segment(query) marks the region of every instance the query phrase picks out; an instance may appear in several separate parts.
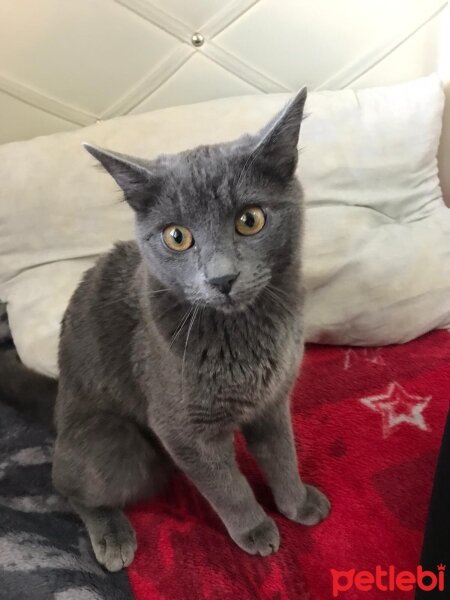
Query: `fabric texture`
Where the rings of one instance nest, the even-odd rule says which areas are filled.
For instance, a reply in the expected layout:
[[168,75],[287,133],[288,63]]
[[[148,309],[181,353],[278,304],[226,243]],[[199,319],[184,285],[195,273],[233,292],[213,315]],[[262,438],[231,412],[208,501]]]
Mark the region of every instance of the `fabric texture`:
[[[276,521],[281,533],[281,547],[277,554],[264,558],[247,555],[232,543],[216,515],[196,490],[182,475],[178,475],[168,490],[160,497],[133,507],[128,513],[137,531],[138,552],[128,572],[136,600],[255,600],[323,600],[333,598],[331,569],[375,572],[376,565],[415,572],[420,560],[422,541],[437,458],[448,410],[448,386],[450,379],[450,333],[439,330],[405,345],[380,348],[340,348],[313,346],[307,348],[303,368],[292,398],[293,420],[303,478],[322,488],[331,500],[332,511],[328,519],[317,527],[309,528],[293,523],[277,513],[264,479],[239,438],[237,445],[240,463],[259,499]],[[414,591],[381,591],[375,588],[364,594],[354,587],[337,596],[345,600],[361,600],[362,596],[375,600],[414,599]]]
[[50,472],[53,437],[46,428],[26,421],[12,409],[5,407],[0,398],[0,600],[132,600],[133,596],[125,573],[111,574],[104,571],[95,560],[85,528],[61,497],[56,494],[52,487]]
[[[306,192],[305,260],[307,340],[337,344],[376,345],[407,341],[429,330],[450,325],[450,213],[443,203],[438,177],[436,157],[441,129],[444,95],[437,75],[404,84],[356,91],[316,92],[309,95],[306,110],[309,115],[302,125],[299,175]],[[24,363],[46,374],[57,374],[56,355],[60,321],[70,296],[87,267],[116,241],[133,237],[133,216],[111,178],[94,167],[93,159],[81,148],[82,140],[137,156],[153,157],[163,152],[175,152],[198,144],[230,140],[245,132],[256,131],[286,103],[289,95],[277,94],[219,100],[115,119],[80,130],[1,146],[0,156],[0,298],[7,301],[14,340]]]

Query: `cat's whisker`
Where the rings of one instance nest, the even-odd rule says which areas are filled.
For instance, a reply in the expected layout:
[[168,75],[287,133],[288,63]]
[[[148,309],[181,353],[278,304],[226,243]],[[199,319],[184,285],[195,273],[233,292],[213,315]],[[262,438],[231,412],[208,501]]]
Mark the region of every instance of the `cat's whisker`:
[[267,287],[279,294],[287,299],[290,299],[290,295],[285,291],[280,288],[279,287],[269,283]]
[[198,331],[200,334],[200,329],[202,318],[204,314],[206,307],[205,305],[199,305],[200,310],[199,313],[199,317],[197,322],[198,324]]
[[191,306],[185,314],[182,319],[174,334],[173,335],[169,344],[169,349],[171,349],[174,343],[181,332],[185,324],[191,315],[192,311],[194,310],[194,306]]
[[264,291],[267,295],[269,299],[270,299],[280,308],[285,312],[289,314],[292,318],[295,318],[295,316],[291,309],[286,304],[284,300],[272,289],[268,286],[269,287],[266,287]]
[[174,332],[169,343],[169,349],[171,349],[181,331],[190,315],[192,310],[191,306],[184,314]]
[[184,397],[184,370],[186,354],[190,333],[196,317],[200,307],[196,303],[191,320],[188,329],[186,339],[183,355],[182,361],[181,378],[181,393],[183,399]]
[[269,279],[268,275],[267,274],[263,274],[259,276],[254,278],[251,283],[251,286],[247,287],[246,290],[251,291],[261,287],[261,283],[262,283],[266,284]]

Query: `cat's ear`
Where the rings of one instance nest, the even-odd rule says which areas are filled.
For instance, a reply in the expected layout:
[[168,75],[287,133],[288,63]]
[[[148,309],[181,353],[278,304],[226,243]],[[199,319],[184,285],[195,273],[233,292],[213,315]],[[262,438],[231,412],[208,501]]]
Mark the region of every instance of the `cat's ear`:
[[139,160],[125,155],[100,148],[87,143],[83,143],[84,148],[93,156],[114,179],[123,192],[126,200],[135,211],[141,212],[145,210],[151,202],[152,198],[157,194],[161,186],[161,177],[138,162]]
[[294,176],[298,158],[297,146],[307,93],[307,89],[305,86],[274,119],[259,132],[259,142],[254,152],[255,160],[264,170],[269,172],[278,178],[286,180]]

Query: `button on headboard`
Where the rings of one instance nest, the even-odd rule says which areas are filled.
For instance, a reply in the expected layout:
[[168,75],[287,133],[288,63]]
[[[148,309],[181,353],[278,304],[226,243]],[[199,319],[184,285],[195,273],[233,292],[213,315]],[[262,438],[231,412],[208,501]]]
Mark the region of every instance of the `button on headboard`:
[[[450,38],[450,28],[444,33],[449,11],[447,0],[379,0],[375,2],[315,0],[157,0],[94,0],[62,3],[58,0],[34,0],[30,3],[2,0],[0,7],[0,143],[71,129],[115,116],[232,95],[293,91],[306,84],[312,89],[335,89],[350,86],[384,85],[418,77],[436,71],[449,75],[450,50],[443,47]],[[450,164],[442,168],[445,185],[450,189]],[[450,155],[449,141],[444,147],[443,159]]]

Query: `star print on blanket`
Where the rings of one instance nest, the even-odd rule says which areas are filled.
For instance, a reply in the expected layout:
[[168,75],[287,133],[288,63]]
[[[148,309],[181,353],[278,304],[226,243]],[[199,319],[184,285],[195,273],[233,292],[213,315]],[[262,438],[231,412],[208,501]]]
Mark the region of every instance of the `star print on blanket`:
[[431,399],[431,396],[423,397],[407,393],[405,389],[396,382],[392,382],[388,387],[386,393],[360,399],[360,402],[372,410],[381,414],[382,420],[383,436],[388,437],[391,433],[393,429],[402,423],[406,423],[415,426],[424,431],[429,429],[424,417],[423,413]]

